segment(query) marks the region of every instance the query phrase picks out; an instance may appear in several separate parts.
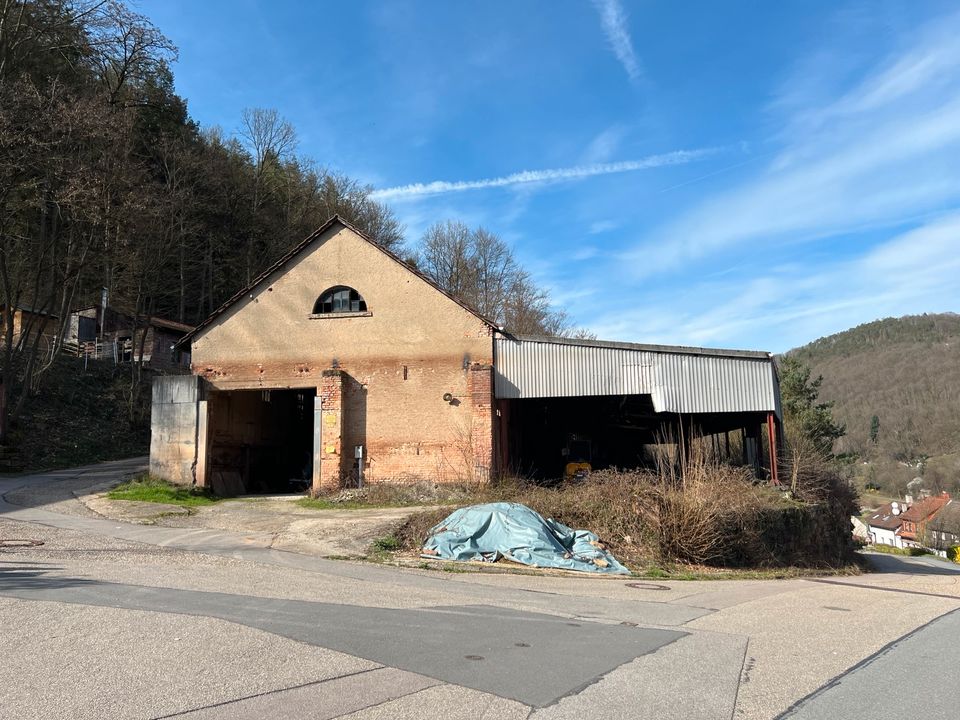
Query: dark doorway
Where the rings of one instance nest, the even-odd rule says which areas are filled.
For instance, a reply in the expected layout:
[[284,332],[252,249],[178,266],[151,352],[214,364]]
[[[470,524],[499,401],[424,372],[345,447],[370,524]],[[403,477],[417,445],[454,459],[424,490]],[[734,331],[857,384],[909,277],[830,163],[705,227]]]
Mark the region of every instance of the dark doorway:
[[[747,427],[752,432],[758,430],[762,417],[756,413],[677,414],[656,412],[651,395],[617,395],[501,400],[498,406],[501,425],[499,434],[500,460],[506,471],[534,480],[548,482],[562,478],[577,463],[587,463],[592,470],[611,468],[628,469],[655,467],[665,445],[675,447],[671,457],[677,458],[682,446],[689,448],[692,439],[710,438],[718,456],[730,454],[730,433],[735,433],[738,441]],[[754,464],[746,459],[743,464]]]
[[315,388],[299,389],[211,392],[209,398],[210,448],[209,474],[214,492],[226,495],[300,492],[309,488],[312,476],[314,408]]
[[512,471],[536,480],[549,480],[561,478],[567,465],[574,462],[588,462],[595,470],[609,467],[630,468],[645,466],[652,461],[644,446],[655,442],[663,420],[655,413],[650,395],[546,398],[503,401],[509,405],[501,409],[501,417],[507,417],[504,441],[508,451],[502,455]]

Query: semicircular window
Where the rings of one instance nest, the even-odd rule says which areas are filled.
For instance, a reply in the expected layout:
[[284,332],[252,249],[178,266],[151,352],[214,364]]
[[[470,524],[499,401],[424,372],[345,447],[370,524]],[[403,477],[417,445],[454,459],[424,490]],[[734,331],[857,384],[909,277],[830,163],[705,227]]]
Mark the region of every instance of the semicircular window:
[[312,314],[328,314],[358,312],[367,312],[366,303],[363,298],[355,289],[344,286],[335,286],[322,293],[315,303]]

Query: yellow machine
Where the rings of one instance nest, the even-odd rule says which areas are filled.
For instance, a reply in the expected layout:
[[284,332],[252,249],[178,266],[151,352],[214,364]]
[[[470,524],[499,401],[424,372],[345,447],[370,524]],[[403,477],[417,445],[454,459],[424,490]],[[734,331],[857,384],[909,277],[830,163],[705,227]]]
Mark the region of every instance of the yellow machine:
[[592,444],[589,438],[581,435],[571,434],[567,438],[566,446],[563,451],[566,461],[564,468],[564,480],[585,479],[592,471]]

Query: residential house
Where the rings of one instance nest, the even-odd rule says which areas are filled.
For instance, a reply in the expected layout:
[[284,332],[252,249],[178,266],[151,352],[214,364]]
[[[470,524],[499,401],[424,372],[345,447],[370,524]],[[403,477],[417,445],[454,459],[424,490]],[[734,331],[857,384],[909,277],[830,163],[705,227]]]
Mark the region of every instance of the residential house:
[[95,359],[108,359],[119,363],[142,360],[144,365],[157,370],[175,371],[189,368],[189,354],[182,353],[175,347],[181,339],[193,330],[193,326],[154,316],[137,320],[132,315],[110,306],[92,305],[74,311],[70,316],[64,346],[69,352]]
[[951,500],[926,523],[925,545],[930,548],[939,552],[943,551],[955,545],[960,545],[960,501]]
[[923,547],[928,524],[950,501],[950,495],[945,492],[940,495],[922,498],[912,504],[901,516],[902,523],[900,534],[904,547]]
[[903,521],[902,517],[906,507],[902,502],[894,501],[878,508],[867,518],[868,534],[871,544],[886,545],[899,548],[904,547],[900,533]]
[[852,527],[852,536],[855,541],[862,543],[870,542],[869,528],[861,519],[856,516],[851,516],[850,519]]
[[[59,323],[59,317],[46,311],[22,305],[13,307],[13,334],[12,343],[14,348],[19,349],[30,346],[36,339],[44,350],[49,347],[57,332]],[[0,305],[0,336],[5,332],[8,315],[8,311],[6,305]]]

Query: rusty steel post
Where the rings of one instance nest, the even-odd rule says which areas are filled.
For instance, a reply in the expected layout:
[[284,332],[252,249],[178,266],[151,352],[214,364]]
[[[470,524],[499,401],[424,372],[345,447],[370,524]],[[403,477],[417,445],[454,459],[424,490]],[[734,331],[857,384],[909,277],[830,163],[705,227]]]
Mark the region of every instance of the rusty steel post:
[[780,484],[778,473],[778,453],[777,428],[775,414],[770,411],[767,416],[767,423],[770,461],[770,483],[774,486],[779,486]]

